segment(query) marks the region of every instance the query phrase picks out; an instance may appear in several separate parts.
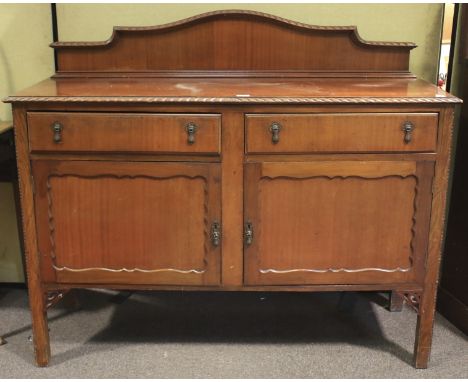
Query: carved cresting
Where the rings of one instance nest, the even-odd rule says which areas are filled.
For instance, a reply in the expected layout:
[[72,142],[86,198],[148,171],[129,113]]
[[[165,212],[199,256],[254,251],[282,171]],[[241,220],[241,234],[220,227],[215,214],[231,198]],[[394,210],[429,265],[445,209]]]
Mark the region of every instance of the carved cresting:
[[[92,73],[122,73],[127,71],[145,73],[186,71],[222,71],[226,72],[271,71],[297,71],[312,72],[324,71],[383,72],[394,73],[400,76],[412,76],[408,70],[410,50],[417,46],[412,42],[388,42],[366,41],[360,37],[356,26],[322,26],[310,25],[259,12],[243,10],[223,10],[202,14],[164,25],[136,27],[115,27],[110,38],[100,42],[56,42],[51,45],[57,53],[58,70],[57,77],[69,74],[80,75]],[[144,36],[145,44],[134,44],[135,39],[139,36]],[[226,49],[226,44],[236,47],[236,54],[230,49]],[[121,58],[132,56],[131,65]],[[85,59],[89,56],[94,58],[99,55],[99,59]],[[218,38],[206,38],[207,34]],[[322,54],[325,48],[328,54]],[[344,60],[348,56],[354,58]]]

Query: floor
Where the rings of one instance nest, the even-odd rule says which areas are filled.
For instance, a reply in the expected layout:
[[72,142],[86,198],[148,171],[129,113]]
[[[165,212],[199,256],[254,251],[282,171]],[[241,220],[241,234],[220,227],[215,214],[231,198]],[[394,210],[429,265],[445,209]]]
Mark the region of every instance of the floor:
[[138,292],[129,296],[101,290],[80,291],[81,309],[69,311],[60,304],[49,311],[52,360],[49,368],[34,367],[32,343],[27,339],[32,333],[25,289],[0,288],[0,333],[8,342],[0,348],[0,378],[117,378],[392,378],[468,378],[468,338],[439,315],[436,320],[432,355],[429,370],[416,370],[411,365],[416,315],[408,306],[401,312],[392,313],[380,306],[379,296],[367,293],[296,293]]

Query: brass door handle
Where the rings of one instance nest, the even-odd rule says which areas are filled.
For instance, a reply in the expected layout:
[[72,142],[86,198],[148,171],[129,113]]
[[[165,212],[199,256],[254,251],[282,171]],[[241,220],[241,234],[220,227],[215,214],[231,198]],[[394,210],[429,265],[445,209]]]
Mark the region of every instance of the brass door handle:
[[280,123],[276,122],[274,122],[270,125],[269,129],[272,135],[272,142],[273,144],[277,144],[279,141],[279,132],[280,132],[282,127]]
[[212,223],[211,230],[211,239],[212,243],[215,247],[219,246],[221,238],[221,235],[220,224],[216,221]]
[[62,134],[63,126],[57,121],[52,124],[51,128],[53,132],[53,139],[54,143],[60,143],[62,140]]
[[188,137],[187,138],[187,143],[190,144],[190,145],[195,143],[195,134],[198,129],[198,127],[195,123],[191,122],[189,122],[185,127]]
[[247,246],[252,244],[253,240],[253,226],[251,222],[249,221],[247,221],[244,228],[244,239],[245,243]]
[[414,129],[414,125],[413,123],[409,121],[405,121],[403,124],[402,130],[404,133],[404,142],[407,144],[411,142],[412,138],[412,133]]

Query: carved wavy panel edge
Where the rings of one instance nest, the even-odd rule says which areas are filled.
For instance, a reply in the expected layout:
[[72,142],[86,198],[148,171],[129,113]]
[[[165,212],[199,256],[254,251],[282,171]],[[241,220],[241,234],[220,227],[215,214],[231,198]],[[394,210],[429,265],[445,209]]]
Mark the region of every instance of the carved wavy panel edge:
[[325,273],[339,273],[341,272],[345,273],[349,273],[368,272],[373,271],[389,273],[400,272],[409,272],[413,267],[405,268],[398,267],[393,269],[379,268],[367,268],[355,269],[339,268],[317,269],[287,269],[283,270],[271,269],[260,269],[259,272],[263,274],[271,273],[278,274],[284,274],[298,272]]
[[55,270],[57,271],[80,272],[101,271],[117,273],[139,273],[137,272],[146,273],[173,272],[185,274],[202,274],[206,272],[206,269],[199,270],[197,269],[189,269],[187,270],[171,268],[149,269],[131,268],[133,269],[122,268],[118,269],[97,267],[83,268],[72,268],[64,266],[63,267],[59,267],[55,265],[52,265]]
[[[52,262],[52,268],[56,271],[80,272],[99,271],[104,271],[116,273],[124,272],[129,273],[137,272],[146,273],[172,272],[186,274],[203,274],[208,270],[204,269],[199,270],[195,269],[184,270],[173,268],[165,268],[148,270],[137,268],[129,269],[125,268],[116,269],[100,267],[78,268],[73,268],[65,266],[60,267],[55,264],[56,260],[56,255],[55,240],[54,236],[55,232],[54,218],[52,210],[52,200],[50,179],[53,177],[63,178],[64,177],[74,177],[88,179],[94,179],[103,177],[107,177],[119,179],[127,179],[142,178],[160,180],[165,180],[177,178],[194,179],[202,179],[204,184],[204,204],[203,208],[205,213],[204,220],[205,225],[204,234],[206,239],[208,230],[208,187],[206,177],[201,175],[187,175],[179,174],[167,176],[157,176],[138,174],[119,174],[105,173],[97,175],[89,175],[75,174],[66,172],[60,173],[52,172],[48,175],[46,183],[47,189],[48,211],[49,238],[51,245],[51,250],[50,255]],[[208,249],[207,240],[205,239],[203,261],[206,267],[208,263],[207,254]]]
[[417,199],[419,191],[419,177],[415,174],[408,174],[406,175],[390,175],[366,177],[357,175],[315,175],[301,178],[290,176],[262,176],[259,181],[266,180],[286,179],[291,180],[306,180],[319,178],[332,180],[337,179],[345,180],[351,178],[366,180],[375,180],[395,177],[403,179],[412,178],[415,180],[414,194],[412,222],[411,227],[411,234],[410,247],[411,253],[408,260],[409,260],[410,266],[406,268],[400,267],[391,269],[385,268],[372,267],[356,269],[338,268],[316,269],[288,269],[280,270],[271,268],[265,269],[258,269],[261,274],[273,273],[276,274],[284,274],[298,272],[321,273],[348,273],[371,272],[371,271],[388,273],[403,272],[408,272],[413,269],[414,261],[414,246],[417,206]]

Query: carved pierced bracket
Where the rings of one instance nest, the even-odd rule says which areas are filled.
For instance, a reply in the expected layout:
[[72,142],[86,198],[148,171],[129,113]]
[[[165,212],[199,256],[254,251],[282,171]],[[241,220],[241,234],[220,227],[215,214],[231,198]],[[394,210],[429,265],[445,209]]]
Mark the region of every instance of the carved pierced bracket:
[[64,297],[70,290],[68,289],[66,290],[56,291],[52,291],[45,293],[45,310],[49,309],[55,305],[64,298]]
[[413,292],[397,292],[398,296],[399,294],[407,304],[408,305],[418,313],[419,313],[419,309],[421,297],[421,293],[412,291]]

